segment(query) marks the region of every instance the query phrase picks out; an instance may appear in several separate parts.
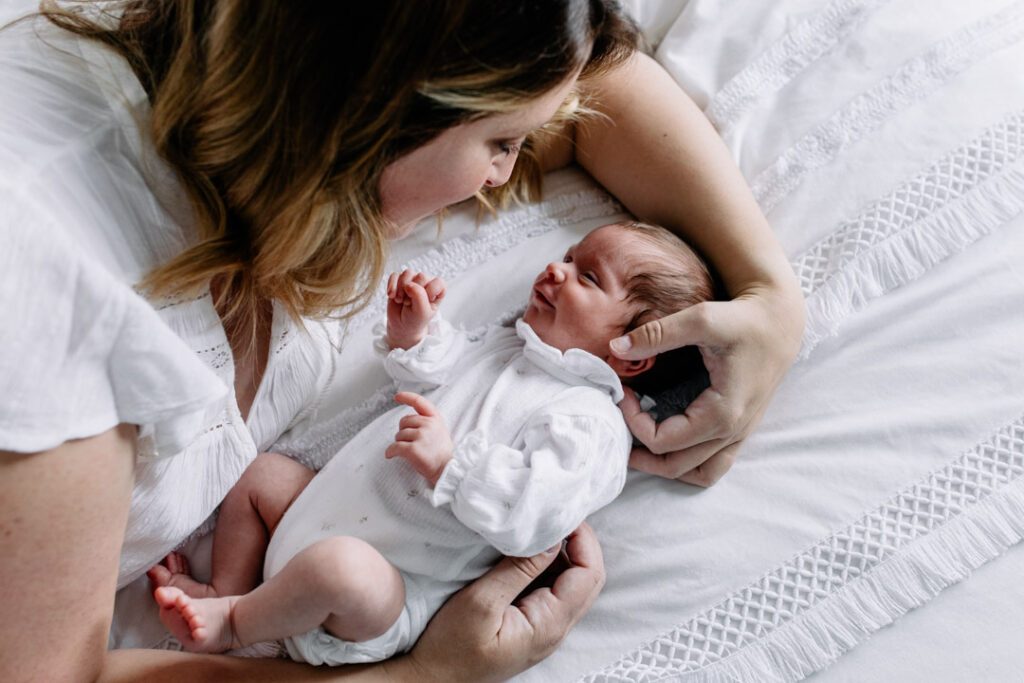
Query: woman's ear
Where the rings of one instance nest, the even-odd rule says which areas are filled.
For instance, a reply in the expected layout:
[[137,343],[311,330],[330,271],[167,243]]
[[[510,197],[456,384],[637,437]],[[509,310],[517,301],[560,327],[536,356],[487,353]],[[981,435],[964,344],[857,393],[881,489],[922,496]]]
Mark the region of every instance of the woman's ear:
[[612,368],[620,378],[634,377],[647,371],[655,364],[656,357],[652,357],[638,360],[625,360],[609,354],[605,360]]

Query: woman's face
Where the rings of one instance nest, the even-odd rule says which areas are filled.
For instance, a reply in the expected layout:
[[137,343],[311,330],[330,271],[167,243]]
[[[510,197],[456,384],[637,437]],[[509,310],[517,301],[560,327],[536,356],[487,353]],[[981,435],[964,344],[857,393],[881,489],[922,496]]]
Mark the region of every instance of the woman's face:
[[566,98],[575,81],[575,76],[559,87],[518,108],[505,113],[492,115],[447,129],[431,141],[401,157],[387,166],[382,175],[380,189],[384,217],[398,227],[388,237],[394,239],[406,236],[418,221],[438,212],[447,206],[469,198],[484,186],[499,186],[508,180],[525,136],[548,121]]

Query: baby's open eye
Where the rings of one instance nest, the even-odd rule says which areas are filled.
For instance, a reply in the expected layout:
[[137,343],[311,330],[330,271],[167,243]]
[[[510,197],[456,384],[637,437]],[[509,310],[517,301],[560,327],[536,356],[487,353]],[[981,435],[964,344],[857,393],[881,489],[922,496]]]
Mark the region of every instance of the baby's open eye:
[[598,279],[594,273],[588,271],[583,273],[581,276],[588,280],[594,284],[598,284]]
[[564,264],[565,263],[572,263],[572,257],[570,254],[566,254],[563,259]]

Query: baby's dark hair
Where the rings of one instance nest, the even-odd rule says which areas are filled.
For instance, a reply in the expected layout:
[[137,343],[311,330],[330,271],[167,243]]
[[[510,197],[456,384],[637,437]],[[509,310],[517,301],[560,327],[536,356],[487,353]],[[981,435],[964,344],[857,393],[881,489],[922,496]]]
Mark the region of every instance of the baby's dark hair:
[[[650,257],[637,264],[634,272],[626,279],[627,300],[637,305],[637,311],[626,327],[627,332],[649,322],[697,304],[722,298],[720,284],[703,258],[681,238],[665,228],[644,222],[635,221],[619,224],[651,247]],[[654,395],[686,382],[706,382],[707,374],[697,347],[689,346],[660,353],[651,369],[630,379],[629,386],[643,395]]]

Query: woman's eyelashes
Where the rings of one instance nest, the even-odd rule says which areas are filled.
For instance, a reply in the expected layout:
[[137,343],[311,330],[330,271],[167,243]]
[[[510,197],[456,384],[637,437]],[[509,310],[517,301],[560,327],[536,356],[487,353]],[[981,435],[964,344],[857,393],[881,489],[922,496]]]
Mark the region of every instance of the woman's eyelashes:
[[522,138],[518,140],[513,140],[497,141],[496,146],[503,154],[508,155],[518,154],[524,141]]

